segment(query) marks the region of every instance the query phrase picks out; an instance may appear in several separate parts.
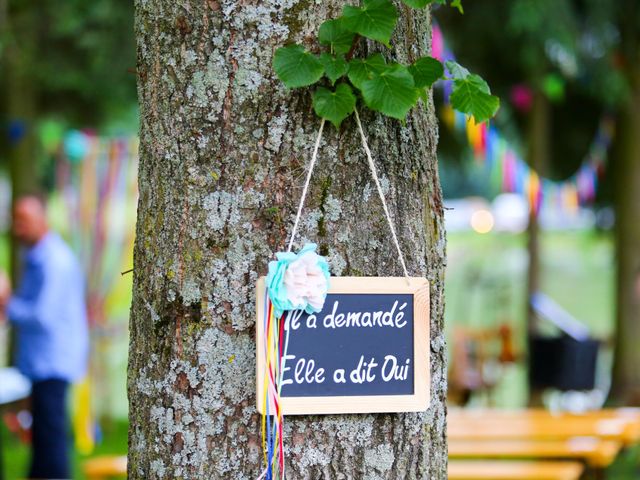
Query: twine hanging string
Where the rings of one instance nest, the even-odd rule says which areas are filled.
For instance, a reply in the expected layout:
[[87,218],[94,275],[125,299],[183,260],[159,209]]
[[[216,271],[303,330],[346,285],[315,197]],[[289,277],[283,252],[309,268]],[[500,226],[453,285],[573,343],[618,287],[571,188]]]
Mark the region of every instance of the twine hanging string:
[[317,160],[317,156],[320,143],[325,122],[325,119],[321,119],[321,121],[314,147],[309,169],[303,189],[290,239],[287,250],[287,252],[291,252],[296,233],[298,228],[304,203],[308,190],[314,167]]
[[[394,244],[398,253],[398,258],[408,282],[410,277],[405,262],[395,229],[384,195],[374,162],[361,123],[357,109],[354,108],[355,117],[363,148],[366,154],[370,170],[383,206],[384,213],[389,226]],[[287,252],[291,251],[298,227],[314,168],[317,160],[317,155],[325,122],[322,118],[319,128],[309,168],[303,189],[288,246]]]
[[[276,318],[267,291],[264,295],[267,299],[264,312],[265,350],[265,367],[262,428],[263,444],[263,453],[266,466],[257,480],[275,480],[278,469],[280,473],[280,479],[285,480],[285,471],[283,433],[284,416],[282,412],[280,392],[282,388],[282,373],[285,367],[289,341],[289,323],[291,319],[291,311],[286,317]],[[363,148],[366,154],[370,170],[382,203],[383,208],[406,280],[410,285],[410,278],[377,172],[361,123],[357,110],[353,109]],[[292,249],[317,158],[325,121],[322,118],[316,139],[308,171],[304,185],[287,250],[289,253]]]
[[375,165],[362,127],[357,109],[354,108],[356,122],[360,135],[362,141],[362,145],[365,151],[370,169],[375,183],[392,236],[393,241],[397,250],[399,260],[408,283],[410,278],[404,259],[402,252],[389,211],[377,173]]

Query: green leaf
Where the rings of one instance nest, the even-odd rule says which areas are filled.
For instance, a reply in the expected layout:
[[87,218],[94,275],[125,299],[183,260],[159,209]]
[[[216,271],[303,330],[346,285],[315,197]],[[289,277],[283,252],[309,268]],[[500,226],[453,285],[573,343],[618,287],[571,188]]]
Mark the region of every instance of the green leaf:
[[322,76],[324,72],[324,68],[321,62],[316,56],[305,50],[302,46],[294,44],[286,47],[278,48],[275,53],[273,61],[273,67],[277,75],[284,84],[289,88],[296,88],[310,85],[318,81]]
[[477,123],[481,123],[493,117],[499,108],[500,102],[498,97],[491,95],[490,89],[486,81],[476,74],[472,74],[464,67],[453,61],[446,61],[446,67],[453,79],[453,86],[450,98],[451,106],[455,109],[466,114],[472,115]]
[[432,0],[402,0],[403,2],[404,3],[410,7],[417,9],[422,9],[434,1]]
[[345,6],[343,9],[343,13],[342,17],[346,28],[365,37],[378,41],[388,46],[392,34],[395,27],[398,16],[397,11],[393,4],[388,0],[363,0],[363,7]]
[[457,8],[460,14],[464,14],[464,10],[462,4],[462,0],[452,0],[451,3],[451,7],[453,8]]
[[474,74],[470,74],[466,77],[453,80],[453,88],[450,97],[451,106],[456,110],[473,116],[477,124],[481,123],[493,117],[496,113],[500,104],[498,97],[491,95],[489,87],[485,81],[479,76]]
[[375,75],[369,80],[365,80],[362,84],[362,92],[365,102],[369,108],[379,111],[388,116],[399,119],[404,119],[409,110],[416,104],[419,96],[419,90],[415,88],[413,76],[405,66],[397,64],[393,64],[388,66],[383,72]]
[[340,83],[334,92],[324,87],[319,87],[314,93],[312,98],[314,110],[320,117],[330,121],[338,129],[341,123],[354,109],[356,102],[356,98],[350,86],[345,83]]
[[[421,9],[432,3],[436,3],[442,5],[447,5],[447,0],[402,0],[405,4],[413,8],[417,9]],[[461,14],[463,13],[462,0],[451,0],[451,7],[458,9]]]
[[454,79],[465,78],[470,75],[470,71],[461,65],[454,61],[446,61],[445,65],[450,74]]
[[434,58],[430,57],[422,57],[412,64],[409,68],[410,73],[413,75],[416,87],[421,88],[430,88],[434,82],[442,78],[444,73],[444,68],[441,62]]
[[329,45],[332,53],[337,54],[346,54],[352,46],[355,33],[346,29],[342,19],[326,20],[320,27],[318,37],[320,43],[324,45]]
[[342,55],[335,57],[330,54],[325,52],[320,55],[320,60],[324,67],[326,76],[330,79],[332,86],[336,80],[340,78],[346,74],[348,70],[348,64]]
[[349,62],[348,78],[356,88],[362,90],[362,83],[366,80],[372,79],[374,75],[381,73],[386,70],[387,66],[384,57],[379,53],[371,56],[366,59],[356,59]]

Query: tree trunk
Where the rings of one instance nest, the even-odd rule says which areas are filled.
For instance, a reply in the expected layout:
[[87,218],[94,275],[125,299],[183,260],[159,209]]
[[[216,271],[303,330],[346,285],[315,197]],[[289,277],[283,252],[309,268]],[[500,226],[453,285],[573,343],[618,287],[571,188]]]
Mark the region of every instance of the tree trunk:
[[616,190],[616,226],[615,230],[616,252],[616,306],[616,336],[612,393],[612,398],[622,403],[640,405],[640,350],[637,345],[640,334],[640,189],[640,138],[638,131],[640,120],[640,69],[637,70],[633,93],[620,112],[617,138],[619,154],[617,165]]
[[[545,93],[538,88],[534,91],[534,99],[531,113],[529,129],[529,139],[530,143],[528,155],[529,164],[537,173],[542,174],[548,170],[551,114],[550,105]],[[529,343],[537,331],[536,316],[531,304],[531,298],[533,294],[540,290],[540,273],[541,263],[540,228],[538,214],[530,207],[527,234],[527,244],[528,258],[526,308],[527,316],[527,336]],[[529,398],[529,406],[542,406],[542,391],[530,385]],[[530,371],[532,367],[530,362],[528,367]]]
[[[31,54],[35,50],[37,31],[33,7],[20,6],[13,8],[3,2],[0,14],[0,35],[8,40],[2,56],[2,69],[5,74],[4,114],[8,127],[12,132],[7,140],[7,153],[13,200],[26,192],[33,192],[38,186],[36,171],[36,122],[37,100],[30,69],[33,68]],[[11,259],[11,276],[15,283],[17,275],[17,247],[12,238]]]
[[[529,128],[529,135],[530,143],[528,155],[531,168],[541,175],[548,171],[551,113],[549,101],[541,90],[535,89]],[[530,334],[536,331],[535,315],[530,302],[531,295],[540,290],[540,227],[537,213],[531,208],[529,213],[528,236],[528,253],[529,261],[527,279],[527,330]]]
[[[28,6],[22,5],[15,7],[4,0],[0,4],[0,37],[7,42],[0,56],[0,70],[4,75],[4,89],[2,101],[2,115],[10,131],[1,145],[6,145],[6,156],[8,162],[13,204],[18,197],[26,192],[35,192],[39,184],[36,173],[36,139],[37,97],[29,69],[32,65],[31,56],[36,40],[35,16]],[[20,271],[19,264],[19,247],[16,240],[10,236],[9,273],[13,286],[18,284]],[[10,329],[7,352],[9,365],[13,363],[16,331]],[[22,133],[16,135],[16,128],[22,129]]]
[[[312,111],[309,90],[286,91],[270,69],[274,49],[289,42],[304,42],[311,48],[321,22],[340,13],[345,0],[240,2],[236,0],[138,0],[136,17],[141,134],[140,189],[135,257],[128,386],[130,407],[129,474],[131,479],[251,479],[259,474],[262,458],[259,415],[255,407],[255,283],[276,253],[285,247],[319,121]],[[286,417],[285,438],[288,477],[298,479],[446,479],[445,397],[446,389],[445,341],[443,331],[444,224],[436,160],[437,127],[431,102],[412,111],[405,125],[364,111],[362,117],[412,274],[426,276],[431,282],[431,340],[432,400],[426,413]],[[345,121],[339,132],[327,125],[301,226],[299,244],[314,240],[329,259],[333,275],[402,275],[352,118]],[[401,15],[392,53],[401,61],[410,61],[430,51],[430,13],[409,10],[397,2]]]
[[640,350],[637,345],[640,334],[640,224],[640,150],[640,137],[638,133],[640,122],[640,36],[637,23],[640,11],[640,6],[636,0],[626,0],[619,6],[621,39],[621,49],[625,62],[629,91],[629,95],[619,111],[618,129],[616,141],[616,179],[615,200],[616,222],[615,232],[616,252],[616,338],[614,350],[614,363],[611,394],[611,399],[619,403],[640,405]]

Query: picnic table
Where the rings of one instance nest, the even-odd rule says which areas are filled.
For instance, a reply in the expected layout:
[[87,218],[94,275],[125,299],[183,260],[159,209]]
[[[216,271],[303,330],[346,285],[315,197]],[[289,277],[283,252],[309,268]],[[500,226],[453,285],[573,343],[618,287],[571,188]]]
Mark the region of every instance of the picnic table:
[[28,397],[31,391],[31,382],[25,377],[15,368],[11,367],[0,368],[0,405],[4,405],[12,403]]
[[83,469],[84,473],[88,480],[103,480],[115,478],[122,478],[127,476],[127,456],[102,456],[85,461]]
[[[640,442],[640,409],[626,408],[622,409],[607,409],[582,413],[551,412],[543,409],[512,410],[474,409],[451,409],[448,416],[449,456],[451,460],[450,478],[461,480],[503,479],[516,478],[523,479],[578,478],[581,474],[565,466],[578,460],[603,476],[604,470],[613,463],[621,449]],[[558,460],[572,460],[558,464]]]
[[573,459],[586,461],[589,466],[595,469],[602,469],[611,465],[620,451],[622,444],[619,442],[599,439],[594,437],[577,437],[564,440],[552,440],[548,441],[540,440],[484,440],[480,442],[476,440],[460,440],[454,439],[449,442],[449,459],[482,459],[486,458],[499,459]]
[[448,434],[451,439],[484,440],[565,440],[575,437],[591,437],[620,442],[626,447],[638,443],[640,439],[640,411],[632,409],[606,410],[581,414],[553,413],[539,409],[537,410],[515,410],[511,411],[485,410],[451,410],[448,419]]
[[584,468],[580,463],[574,462],[524,461],[450,461],[448,468],[448,480],[578,480],[582,474]]

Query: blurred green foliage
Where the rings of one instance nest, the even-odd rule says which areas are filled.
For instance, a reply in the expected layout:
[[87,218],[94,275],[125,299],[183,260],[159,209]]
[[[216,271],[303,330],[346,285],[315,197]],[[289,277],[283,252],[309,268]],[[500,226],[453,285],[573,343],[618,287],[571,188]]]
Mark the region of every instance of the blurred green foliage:
[[[102,439],[97,445],[93,453],[87,456],[85,456],[75,453],[72,458],[73,479],[80,480],[86,478],[82,471],[82,465],[85,460],[102,455],[126,455],[127,449],[127,433],[128,425],[126,421],[122,420],[113,423],[103,430]],[[13,434],[8,431],[3,423],[0,423],[0,435],[2,444],[4,449],[3,454],[4,471],[6,480],[15,480],[24,478],[28,470],[30,454],[29,451],[29,446],[19,441]]]
[[[24,78],[31,82],[38,118],[52,116],[78,127],[99,127],[124,119],[136,125],[135,54],[135,43],[133,30],[134,8],[131,0],[0,0],[0,58],[4,68],[20,68]],[[11,96],[6,75],[0,75],[0,90]],[[16,49],[17,59],[7,66],[7,54],[11,48]]]
[[[629,87],[625,69],[632,56],[627,50],[627,37],[640,35],[640,18],[629,18],[625,0],[515,0],[505,3],[498,0],[487,0],[483,2],[470,2],[465,11],[465,21],[462,21],[446,9],[439,9],[434,15],[442,23],[445,33],[452,32],[448,39],[456,55],[483,74],[491,85],[505,94],[513,83],[526,82],[534,87],[542,87],[548,75],[554,73],[567,82],[569,87],[589,94],[600,102],[614,105],[624,99]],[[473,42],[474,38],[483,40]]]
[[[603,112],[614,110],[626,99],[632,86],[628,68],[634,65],[634,53],[627,51],[640,35],[640,19],[629,13],[628,0],[514,0],[506,3],[499,0],[487,0],[466,5],[464,19],[443,8],[435,10],[435,18],[441,25],[449,45],[457,58],[483,76],[502,100],[501,109],[495,122],[511,141],[522,146],[521,153],[525,157],[529,146],[527,127],[530,112],[518,110],[510,100],[513,87],[523,85],[534,91],[541,90],[551,103],[551,158],[545,176],[559,180],[569,177],[581,164],[596,131],[599,119]],[[438,150],[444,160],[453,162],[466,157],[457,142],[444,130]],[[605,202],[611,202],[611,183],[606,183],[599,193]]]

